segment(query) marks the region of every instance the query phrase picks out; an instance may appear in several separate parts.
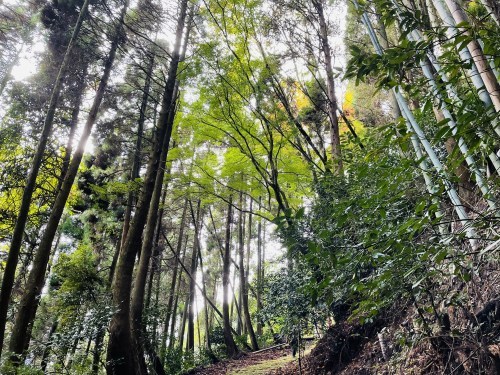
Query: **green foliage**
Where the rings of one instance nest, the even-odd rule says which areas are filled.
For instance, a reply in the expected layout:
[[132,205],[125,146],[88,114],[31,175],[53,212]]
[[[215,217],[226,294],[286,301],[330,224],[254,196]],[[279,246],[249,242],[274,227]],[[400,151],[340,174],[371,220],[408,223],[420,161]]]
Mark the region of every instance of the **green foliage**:
[[164,363],[164,367],[169,374],[177,374],[181,372],[182,368],[182,350],[177,348],[173,348],[171,349],[169,348],[166,353]]
[[83,307],[90,303],[91,304],[100,299],[101,287],[105,284],[96,266],[96,258],[89,246],[82,244],[73,253],[69,254],[62,253],[59,258],[50,281],[57,303],[56,308],[62,320],[71,326]]
[[84,230],[82,222],[80,221],[78,217],[68,217],[61,223],[60,228],[61,232],[72,237],[73,238],[80,240],[82,240],[84,235]]
[[299,263],[293,270],[287,269],[282,269],[272,273],[267,276],[263,287],[264,293],[263,301],[264,307],[260,312],[259,318],[264,322],[269,322],[279,329],[282,336],[289,340],[296,336],[301,332],[312,326],[322,326],[326,320],[328,314],[328,310],[325,304],[317,300],[312,302],[311,297],[311,287],[314,283],[311,272]]
[[190,370],[199,365],[205,365],[211,363],[207,352],[202,351],[196,355],[192,352],[185,352],[180,348],[171,348],[167,350],[164,363],[163,363],[166,373],[174,375],[187,373]]
[[275,338],[272,334],[270,330],[264,330],[262,335],[257,338],[258,340],[259,347],[263,347],[261,348],[272,346],[275,342]]
[[[401,338],[411,344],[432,332],[432,318],[437,325],[442,319],[441,307],[466,305],[466,293],[447,287],[447,283],[465,285],[483,272],[462,250],[464,233],[445,233],[443,220],[454,221],[441,175],[428,171],[435,188],[430,195],[422,178],[421,161],[412,156],[411,137],[402,118],[389,125],[389,91],[396,88],[412,101],[413,113],[448,171],[455,171],[466,158],[455,149],[447,155],[444,144],[452,135],[449,120],[436,120],[433,111],[445,103],[457,124],[456,138],[463,137],[482,172],[488,167],[485,156],[498,149],[498,138],[491,125],[499,114],[484,107],[467,74],[472,62],[462,61],[457,51],[480,38],[489,62],[500,67],[498,28],[476,1],[468,3],[469,21],[462,23],[456,37],[446,37],[447,26],[432,25],[427,11],[405,7],[399,13],[393,0],[360,1],[372,20],[387,28],[389,46],[382,55],[375,54],[351,4],[347,29],[350,57],[345,78],[348,82],[344,111],[359,132],[365,148],[361,151],[351,135],[341,129],[344,174],[328,173],[328,116],[321,48],[324,41],[317,39],[317,17],[307,1],[238,1],[208,2],[193,10],[196,24],[178,78],[182,88],[172,136],[176,148],[169,150],[166,203],[158,234],[161,257],[151,289],[155,295],[144,312],[145,330],[160,336],[174,261],[167,247],[180,240],[190,250],[193,243],[193,221],[180,223],[181,201],[200,199],[204,220],[201,235],[206,289],[216,297],[220,268],[219,248],[223,234],[228,197],[242,192],[262,217],[271,217],[287,253],[281,260],[289,268],[266,270],[260,319],[276,328],[289,340],[332,317],[343,318],[348,314],[366,323],[400,300],[410,300],[420,308],[425,335]],[[109,268],[121,240],[122,226],[129,193],[134,193],[132,212],[136,210],[148,154],[156,131],[160,98],[163,91],[167,41],[157,40],[154,48],[144,46],[144,36],[158,34],[160,8],[149,2],[141,2],[127,17],[127,40],[117,74],[105,95],[96,130],[92,155],[87,155],[69,199],[51,267],[48,293],[42,294],[29,355],[38,355],[50,344],[52,372],[61,372],[69,350],[75,344],[70,373],[89,373],[90,360],[81,343],[95,344],[107,327],[114,307],[110,306]],[[35,142],[40,134],[50,90],[82,0],[65,0],[46,4],[40,13],[47,30],[47,57],[40,64],[40,73],[30,81],[11,84],[0,129],[0,235],[2,252],[6,253]],[[93,23],[85,24],[86,34],[78,44],[72,68],[65,79],[55,123],[31,204],[22,261],[26,271],[51,208],[60,176],[78,76],[84,78],[83,92],[91,93],[102,64],[102,53],[108,42],[97,48],[94,34],[103,35],[112,28],[110,6],[101,18],[102,4],[92,2]],[[225,355],[223,329],[217,325],[208,333],[214,352],[183,353],[182,348],[169,349],[164,362],[167,373],[178,374]],[[130,180],[146,70],[143,64],[152,50],[157,54],[146,108],[142,150],[138,153],[141,177]],[[446,77],[436,74],[437,94],[430,88],[419,67],[431,51],[439,51],[438,59]],[[497,225],[497,217],[479,209],[473,212],[476,227],[486,232]],[[182,314],[186,279],[183,275],[175,291]],[[493,197],[498,193],[498,180],[487,181]],[[260,340],[269,344],[273,338],[266,326]],[[250,249],[255,249],[256,220],[254,215]],[[411,41],[410,31],[421,31],[423,41]],[[37,374],[30,366],[21,366],[17,373]],[[57,322],[57,331],[48,337],[46,329]],[[184,224],[184,239],[172,234]],[[247,336],[236,337],[239,344],[247,343]],[[1,373],[14,370],[7,363]],[[449,85],[455,89],[458,99],[451,95]],[[326,11],[333,8],[331,3],[324,1]],[[450,183],[460,182],[459,177],[450,177]]]
[[224,345],[225,341],[224,340],[224,332],[222,327],[218,325],[216,325],[210,329],[208,333],[209,337],[210,340],[213,345]]
[[[355,316],[368,321],[401,297],[414,295],[421,289],[423,280],[431,280],[439,274],[436,268],[449,254],[450,238],[438,235],[438,223],[435,214],[439,207],[424,192],[423,183],[414,169],[415,161],[400,158],[395,149],[384,148],[391,137],[390,132],[386,132],[386,137],[372,136],[365,154],[353,153],[345,180],[326,175],[316,185],[317,198],[309,211],[299,210],[293,217],[293,226],[278,220],[280,233],[291,250],[299,267],[300,280],[291,279],[284,274],[280,275],[277,286],[270,289],[269,310],[283,313],[283,309],[299,317],[310,314],[310,308],[324,304],[332,311],[347,303]],[[288,283],[293,286],[291,294],[281,293],[282,288],[287,288]],[[280,277],[287,281],[280,285]],[[301,295],[294,294],[301,290]]]
[[206,361],[212,362],[214,356],[219,359],[227,358],[227,350],[224,339],[224,334],[223,327],[219,325],[214,325],[208,332],[211,345],[212,353],[207,350],[200,353],[200,357]]
[[[16,374],[17,375],[41,375],[45,374],[41,370],[31,366],[27,365],[14,366],[13,364],[8,361],[4,361],[0,368],[0,372],[3,374],[10,375]],[[4,353],[6,354],[2,357],[5,358],[9,358],[8,353]]]

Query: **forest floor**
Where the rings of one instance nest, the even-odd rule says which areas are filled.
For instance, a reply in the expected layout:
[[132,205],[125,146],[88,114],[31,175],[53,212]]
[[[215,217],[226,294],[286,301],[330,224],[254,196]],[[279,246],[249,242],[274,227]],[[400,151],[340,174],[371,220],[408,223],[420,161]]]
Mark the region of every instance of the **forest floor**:
[[[314,342],[309,342],[301,355],[301,363],[291,355],[291,349],[287,346],[247,354],[238,359],[224,361],[205,368],[197,369],[188,374],[206,375],[375,375],[399,374],[428,375],[451,373],[458,375],[471,374],[500,374],[500,346],[498,342],[500,335],[500,303],[497,274],[491,292],[486,293],[484,285],[475,292],[469,284],[468,294],[481,296],[474,298],[474,305],[470,307],[470,316],[465,315],[462,310],[449,308],[444,312],[450,320],[450,328],[446,331],[441,326],[436,336],[426,339],[419,331],[418,315],[415,307],[408,301],[400,301],[371,321],[363,324],[354,320],[344,320],[330,327],[320,339]],[[481,322],[481,333],[469,332],[473,327]],[[414,341],[414,345],[408,345],[400,340],[402,336]]]
[[[223,361],[205,368],[195,370],[194,372],[190,372],[190,374],[203,375],[265,375],[272,374],[282,368],[298,364],[298,357],[293,357],[290,349],[286,344],[280,347],[255,353],[250,353],[245,355],[238,359]],[[309,342],[301,356],[309,354],[315,344]]]

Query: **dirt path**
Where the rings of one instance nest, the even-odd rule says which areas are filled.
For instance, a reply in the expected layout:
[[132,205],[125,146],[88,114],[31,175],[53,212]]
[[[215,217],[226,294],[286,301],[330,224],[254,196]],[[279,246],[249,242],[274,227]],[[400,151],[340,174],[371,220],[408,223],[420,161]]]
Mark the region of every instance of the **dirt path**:
[[[246,355],[239,359],[221,362],[203,369],[199,369],[191,374],[202,375],[265,375],[270,373],[277,369],[298,361],[297,357],[292,357],[290,348],[286,347],[282,348],[273,349],[254,354],[251,353]],[[310,351],[312,346],[310,344],[305,351],[305,355]]]

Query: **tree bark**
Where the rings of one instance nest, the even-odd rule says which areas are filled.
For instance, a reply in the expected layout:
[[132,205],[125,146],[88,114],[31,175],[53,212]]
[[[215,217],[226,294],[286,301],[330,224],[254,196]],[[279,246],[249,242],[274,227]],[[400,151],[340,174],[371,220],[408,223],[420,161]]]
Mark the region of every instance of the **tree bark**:
[[[389,49],[389,39],[387,33],[386,28],[378,12],[377,11],[375,15],[377,23],[377,29],[380,35],[380,42],[381,46],[385,49]],[[395,120],[399,119],[402,115],[394,93],[390,89],[388,93],[391,106],[391,108],[394,119]]]
[[96,337],[93,351],[92,368],[92,375],[98,375],[100,362],[101,352],[103,345],[104,334],[105,334],[104,328],[101,328]]
[[498,26],[500,26],[500,3],[497,2],[499,1],[493,0],[481,0],[481,1],[490,14],[493,19]]
[[178,335],[179,343],[178,347],[181,351],[183,350],[184,342],[185,330],[188,312],[189,304],[189,295],[187,295],[187,296],[182,315],[181,324],[179,330],[179,337]]
[[[212,349],[210,337],[210,320],[209,315],[208,304],[205,300],[204,307],[205,331],[205,335],[206,347],[208,354],[214,364],[218,360],[215,356]],[[203,265],[203,259],[201,249],[198,251],[198,255],[200,266],[200,270],[202,274],[202,293],[205,297],[207,294],[207,281],[206,276]]]
[[[239,264],[240,286],[241,302],[240,307],[242,311],[244,317],[245,327],[250,337],[252,349],[256,352],[259,348],[253,327],[249,310],[248,301],[248,293],[247,278],[245,274],[244,259],[244,240],[243,217],[243,212],[241,209],[239,216],[238,224],[238,228],[239,246],[238,245],[239,253]],[[240,208],[243,208],[243,196],[240,191]],[[250,232],[249,234],[249,241],[250,239]]]
[[[156,286],[154,304],[154,311],[158,311],[159,301],[159,296],[161,285],[161,276],[158,268],[157,272],[153,272],[151,273],[156,275],[156,281],[155,279],[151,279],[151,283],[156,282]],[[157,331],[159,319],[155,316],[151,329],[151,344],[156,353],[157,350]],[[161,261],[161,256],[160,254],[157,258],[159,264]]]
[[[169,343],[168,347],[170,351],[174,348],[175,336],[175,329],[177,314],[178,307],[179,297],[180,292],[178,290],[175,296],[175,298],[173,307],[172,312],[172,321],[170,327]],[[181,273],[179,276],[179,284],[180,286],[181,277]]]
[[[464,207],[470,209],[473,204],[475,200],[475,194],[474,192],[476,184],[471,180],[471,174],[464,160],[460,164],[458,164],[454,170],[454,174],[456,175],[459,180],[458,187],[458,191],[459,195],[462,200]],[[453,152],[457,146],[457,142],[453,137],[449,137],[445,142],[445,148],[450,158],[453,154]],[[445,120],[445,118],[441,110],[435,107],[434,108],[434,113],[437,121],[439,122]]]
[[[153,69],[155,56],[153,52],[151,52],[146,70],[146,75],[143,89],[143,93],[140,110],[138,122],[136,143],[134,151],[132,168],[130,174],[130,182],[134,182],[140,176],[142,141],[143,136],[146,110],[147,108],[151,83],[151,77]],[[132,209],[136,195],[135,189],[131,189],[128,194],[127,199],[127,203],[123,223],[121,239],[116,250],[119,253],[124,244],[130,224]]]
[[[172,316],[172,320],[170,330],[169,345],[169,349],[173,349],[175,340],[175,329],[177,317],[177,313],[179,305],[179,300],[181,293],[181,283],[185,288],[185,282],[182,276],[184,275],[180,271],[179,273],[177,284],[178,285],[174,303],[171,316]],[[184,246],[182,256],[182,260],[178,253],[173,254],[177,259],[178,262],[186,273],[187,269],[183,266],[183,260],[185,259],[187,246],[188,242],[188,235],[186,235],[184,241]]]
[[[160,207],[156,224],[155,232],[155,236],[153,244],[153,252],[151,256],[149,278],[147,285],[146,309],[149,308],[151,300],[154,279],[155,275],[159,275],[161,251],[159,244],[160,242],[160,233],[162,229],[162,220],[164,212],[164,209],[166,198],[167,189],[163,189]],[[170,169],[167,169],[166,173],[170,175]]]
[[[153,245],[153,240],[157,221],[161,221],[161,217],[158,217],[158,208],[164,183],[165,169],[169,146],[170,137],[165,137],[160,158],[160,167],[158,168],[152,195],[150,200],[146,226],[143,238],[136,274],[130,305],[130,317],[132,336],[133,342],[136,348],[138,363],[141,369],[141,373],[147,374],[147,369],[144,357],[144,339],[142,322],[145,290],[148,271]],[[175,115],[175,104],[171,103],[167,126],[172,127]],[[173,101],[175,98],[177,89],[174,88]]]
[[339,124],[337,114],[338,105],[335,93],[335,87],[331,56],[331,50],[328,38],[328,29],[324,14],[323,4],[323,0],[313,0],[313,4],[318,14],[320,38],[325,61],[324,65],[326,73],[328,105],[328,115],[330,122],[331,139],[333,172],[337,174],[341,175],[343,171],[343,165],[340,141]]
[[78,347],[78,343],[79,343],[82,337],[81,336],[81,332],[83,328],[83,322],[79,322],[78,327],[77,334],[73,341],[69,354],[65,354],[65,368],[70,374],[73,361],[74,355]]
[[[262,276],[263,261],[262,252],[262,220],[263,219],[259,218],[257,229],[257,282],[256,289],[257,311],[257,335],[261,336],[263,333],[263,327],[260,317],[259,319],[259,314],[261,309],[262,301],[261,303],[262,287],[262,281],[263,283]],[[261,197],[259,197],[259,210],[261,210]]]
[[[198,285],[195,281],[195,285],[202,294],[205,300],[210,306],[215,313],[217,313],[218,316],[223,319],[223,313],[221,313],[212,300],[208,297],[203,288]],[[173,249],[171,247],[171,250],[179,261],[179,263],[183,269],[184,271],[191,280],[195,280],[195,279],[190,273],[189,271],[180,259],[175,253]],[[236,332],[230,325],[230,331],[234,334],[236,334]],[[250,350],[252,349],[246,344],[244,344],[247,349]],[[215,296],[215,292],[214,290],[214,294]]]
[[[500,112],[500,85],[487,60],[479,43],[476,39],[473,39],[467,46],[474,62],[480,75],[483,80],[486,89],[490,96],[496,111]],[[464,23],[468,23],[467,17],[464,11],[458,3],[454,0],[445,0],[448,7],[456,23],[457,24]]]
[[78,84],[76,96],[74,100],[73,107],[69,129],[68,139],[67,140],[62,163],[62,166],[56,191],[57,193],[60,189],[70,163],[73,147],[74,137],[77,129],[80,111],[86,84],[87,67],[85,67],[82,72]]
[[232,335],[229,308],[229,288],[230,266],[230,262],[231,256],[230,252],[231,230],[232,204],[232,198],[230,195],[229,200],[226,225],[225,248],[223,263],[223,325],[224,339],[227,350],[228,357],[235,357],[239,352]]
[[[242,326],[243,324],[241,316],[241,311],[240,307],[241,305],[240,301],[241,293],[237,295],[236,284],[236,277],[239,276],[239,265],[238,267],[234,267],[232,276],[232,282],[230,282],[231,290],[233,297],[233,303],[231,304],[230,315],[230,320],[233,321],[235,312],[236,312],[236,325],[237,323],[236,332],[236,336],[241,336],[242,332]],[[238,250],[235,248],[235,257],[237,260],[236,254]]]
[[[190,272],[193,277],[196,273],[198,265],[198,252],[200,251],[199,236],[199,229],[201,226],[201,202],[202,201],[198,200],[197,206],[197,210],[196,217],[193,209],[191,201],[189,202],[193,224],[195,229],[193,244],[193,250],[191,260],[191,265]],[[195,284],[195,280],[194,278],[190,280],[189,289],[189,299],[188,322],[187,350],[194,352],[194,308],[196,287]]]
[[50,353],[52,345],[52,337],[56,331],[59,323],[59,320],[56,318],[53,322],[50,329],[42,356],[41,365],[41,371],[45,374],[48,362],[47,360],[48,360]]
[[22,354],[25,343],[29,340],[27,333],[28,326],[33,322],[44,282],[45,273],[53,240],[67,200],[84,154],[85,146],[97,117],[100,106],[105,92],[118,47],[123,37],[123,22],[128,5],[127,1],[121,12],[119,20],[115,27],[115,34],[104,67],[103,74],[78,145],[73,156],[60,190],[57,195],[46,227],[36,254],[28,280],[25,292],[21,300],[11,337],[9,349],[14,355],[13,362],[18,365],[18,356]]
[[[172,274],[172,278],[169,295],[167,303],[166,313],[164,322],[162,339],[161,343],[160,352],[160,358],[164,361],[166,350],[166,342],[170,319],[172,315],[177,281],[177,277],[179,265],[179,260],[176,258]],[[177,245],[176,250],[176,254],[180,255],[182,248],[184,237],[184,232],[187,212],[188,204],[188,199],[186,198],[184,202],[183,210],[179,226],[179,232]]]
[[36,182],[43,159],[43,155],[52,129],[55,114],[67,69],[70,65],[71,53],[75,45],[79,35],[83,21],[86,17],[90,0],[86,0],[83,4],[81,9],[57,76],[52,92],[47,112],[45,116],[44,122],[38,145],[32,161],[31,168],[23,192],[20,209],[17,217],[2,281],[2,285],[0,295],[0,356],[2,350],[4,339],[7,314],[18,262],[32,197],[36,187]]
[[133,345],[132,334],[130,324],[130,301],[132,277],[136,254],[141,245],[141,239],[147,219],[151,198],[153,194],[156,177],[160,162],[162,150],[162,145],[167,144],[173,128],[169,124],[168,117],[173,104],[174,93],[180,56],[180,49],[187,7],[187,0],[181,0],[173,51],[162,101],[162,106],[158,122],[158,129],[150,156],[143,188],[141,194],[137,211],[128,230],[126,240],[118,258],[113,287],[113,303],[118,310],[113,316],[110,323],[107,356],[107,375],[113,375],[117,374],[124,375],[136,375],[136,371],[141,372],[140,363],[135,345]]
[[[161,272],[160,274],[161,267],[162,249],[159,244],[162,227],[162,221],[166,197],[166,189],[164,189],[162,197],[161,206],[157,221],[155,239],[153,245],[153,253],[151,259],[150,271],[147,294],[146,305],[146,309],[150,307],[153,285],[156,276],[156,287],[154,301],[154,311],[158,311],[159,300],[159,296],[161,285]],[[158,346],[157,343],[157,331],[159,318],[155,316],[151,329],[151,339],[149,345],[150,349],[148,354],[153,357],[152,360],[154,367],[157,372],[156,367],[161,367],[163,372],[163,366],[161,358],[156,354]],[[170,174],[170,169],[168,169],[166,174]]]

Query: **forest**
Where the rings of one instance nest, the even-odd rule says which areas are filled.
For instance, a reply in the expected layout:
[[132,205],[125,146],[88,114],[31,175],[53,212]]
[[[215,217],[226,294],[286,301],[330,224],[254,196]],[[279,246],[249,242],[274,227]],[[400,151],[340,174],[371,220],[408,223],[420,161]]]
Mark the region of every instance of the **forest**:
[[500,91],[500,2],[491,0],[0,0],[0,374],[61,374],[124,375],[205,374],[326,374],[500,374]]

